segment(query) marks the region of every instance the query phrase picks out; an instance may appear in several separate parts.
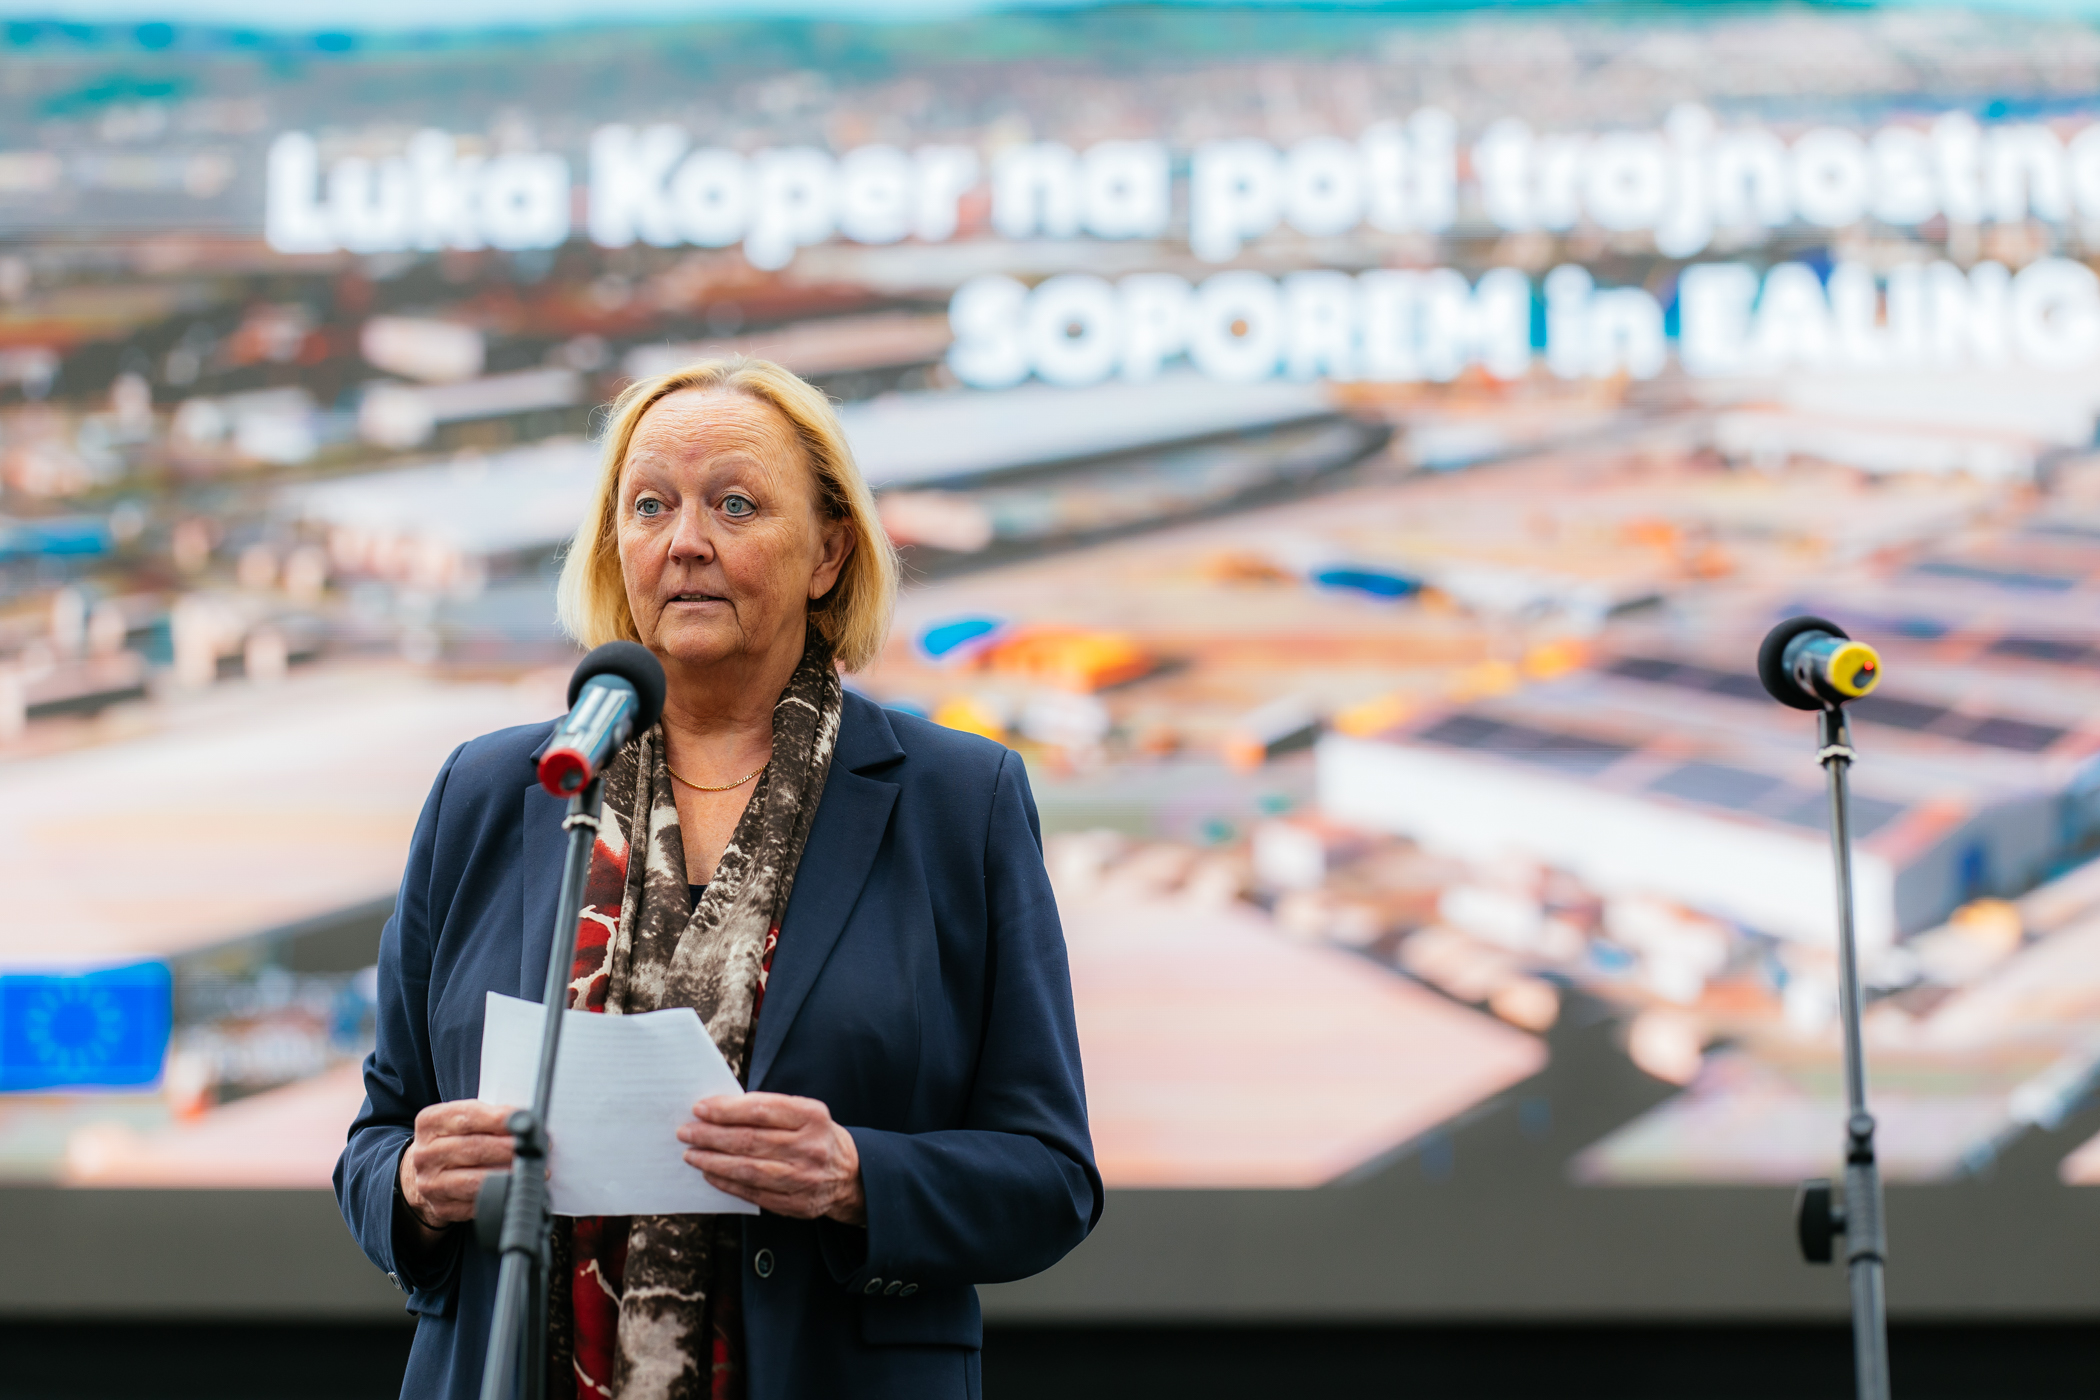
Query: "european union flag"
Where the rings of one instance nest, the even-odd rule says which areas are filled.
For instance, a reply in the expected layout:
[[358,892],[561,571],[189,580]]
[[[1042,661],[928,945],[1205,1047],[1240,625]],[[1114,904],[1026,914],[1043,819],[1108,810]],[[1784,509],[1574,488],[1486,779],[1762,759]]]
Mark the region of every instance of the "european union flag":
[[166,964],[147,963],[74,975],[0,975],[0,1092],[88,1086],[119,1087],[152,1085],[160,1076],[172,1023],[172,975]]

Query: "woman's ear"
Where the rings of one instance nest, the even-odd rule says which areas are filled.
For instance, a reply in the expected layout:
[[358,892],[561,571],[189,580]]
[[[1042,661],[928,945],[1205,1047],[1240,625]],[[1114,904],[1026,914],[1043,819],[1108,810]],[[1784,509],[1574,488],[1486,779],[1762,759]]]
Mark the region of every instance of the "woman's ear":
[[818,566],[812,576],[808,596],[813,601],[824,597],[836,583],[843,566],[855,547],[856,540],[845,519],[826,519],[822,521],[823,539]]

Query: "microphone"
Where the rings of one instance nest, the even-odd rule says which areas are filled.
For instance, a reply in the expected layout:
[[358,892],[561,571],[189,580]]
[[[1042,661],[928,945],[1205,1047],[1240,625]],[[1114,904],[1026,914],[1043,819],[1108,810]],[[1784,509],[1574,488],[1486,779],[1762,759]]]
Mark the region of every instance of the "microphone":
[[1881,677],[1880,657],[1872,646],[1852,639],[1836,624],[1814,616],[1799,616],[1778,624],[1764,639],[1758,655],[1758,674],[1766,690],[1781,703],[1801,710],[1819,710],[1844,704],[1872,692]]
[[645,647],[630,641],[614,641],[594,649],[577,666],[568,688],[570,711],[557,728],[538,762],[537,776],[543,788],[554,797],[570,797],[581,791],[598,774],[600,767],[636,733],[656,723],[665,703],[666,679],[660,663]]

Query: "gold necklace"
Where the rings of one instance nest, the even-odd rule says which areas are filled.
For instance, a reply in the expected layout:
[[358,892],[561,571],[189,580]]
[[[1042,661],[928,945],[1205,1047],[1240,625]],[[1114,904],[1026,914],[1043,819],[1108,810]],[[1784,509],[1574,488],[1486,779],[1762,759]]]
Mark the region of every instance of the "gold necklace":
[[759,775],[768,764],[762,764],[759,768],[728,784],[717,786],[702,785],[685,778],[670,769],[666,761],[666,770],[677,781],[698,791],[712,793],[728,791],[741,786]]

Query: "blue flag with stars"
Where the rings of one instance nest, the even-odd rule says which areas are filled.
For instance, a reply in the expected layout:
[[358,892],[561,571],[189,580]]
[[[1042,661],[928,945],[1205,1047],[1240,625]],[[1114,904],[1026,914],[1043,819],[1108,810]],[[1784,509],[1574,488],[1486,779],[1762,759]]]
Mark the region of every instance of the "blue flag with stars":
[[166,964],[146,963],[74,975],[0,974],[0,1092],[88,1087],[145,1087],[159,1080],[172,1024],[172,975]]

